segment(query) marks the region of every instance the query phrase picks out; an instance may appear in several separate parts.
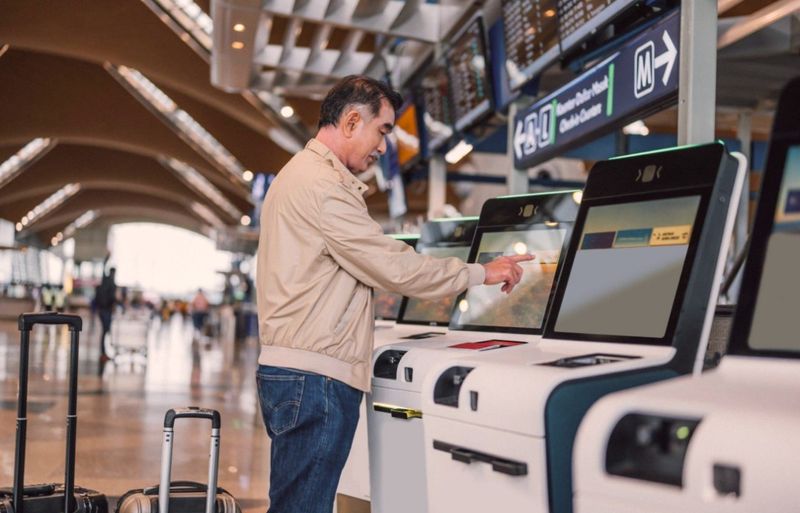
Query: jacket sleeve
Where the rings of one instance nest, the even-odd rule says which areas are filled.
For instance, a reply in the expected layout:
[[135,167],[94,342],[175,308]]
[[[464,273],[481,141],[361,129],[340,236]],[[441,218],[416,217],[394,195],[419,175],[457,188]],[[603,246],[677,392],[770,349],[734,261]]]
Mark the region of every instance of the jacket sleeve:
[[479,264],[467,264],[456,258],[437,258],[417,253],[405,243],[384,235],[381,228],[369,215],[363,200],[341,184],[337,184],[328,190],[320,206],[320,226],[327,250],[335,261],[347,272],[366,285],[422,299],[431,299],[456,295],[471,286],[482,284],[485,278],[483,267]]

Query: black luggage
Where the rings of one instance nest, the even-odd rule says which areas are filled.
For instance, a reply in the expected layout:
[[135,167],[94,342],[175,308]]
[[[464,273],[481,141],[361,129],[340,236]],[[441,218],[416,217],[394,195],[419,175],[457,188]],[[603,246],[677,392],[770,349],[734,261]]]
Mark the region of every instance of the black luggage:
[[[74,486],[76,446],[79,335],[82,328],[82,319],[78,316],[48,312],[36,314],[23,314],[18,317],[18,324],[21,336],[15,464],[13,488],[0,489],[0,513],[108,513],[108,505],[106,496],[96,491]],[[71,337],[69,377],[68,406],[66,432],[65,478],[63,484],[44,484],[24,486],[24,477],[27,430],[27,395],[30,333],[35,324],[60,325],[69,325]]]
[[[160,484],[147,488],[130,490],[121,497],[117,504],[116,513],[241,513],[238,503],[232,495],[217,485],[219,457],[220,429],[221,421],[219,411],[188,406],[188,408],[167,411],[164,422]],[[207,485],[190,481],[170,481],[171,475],[174,429],[174,421],[179,418],[197,418],[210,420],[212,424],[210,453]]]

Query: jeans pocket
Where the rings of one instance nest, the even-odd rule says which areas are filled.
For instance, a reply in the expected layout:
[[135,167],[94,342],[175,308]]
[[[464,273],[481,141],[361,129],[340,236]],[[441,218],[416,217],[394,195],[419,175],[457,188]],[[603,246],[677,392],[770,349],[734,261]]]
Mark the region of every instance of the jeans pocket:
[[295,375],[272,375],[258,373],[257,378],[258,390],[264,423],[273,434],[278,435],[286,433],[297,426],[305,381],[305,376]]

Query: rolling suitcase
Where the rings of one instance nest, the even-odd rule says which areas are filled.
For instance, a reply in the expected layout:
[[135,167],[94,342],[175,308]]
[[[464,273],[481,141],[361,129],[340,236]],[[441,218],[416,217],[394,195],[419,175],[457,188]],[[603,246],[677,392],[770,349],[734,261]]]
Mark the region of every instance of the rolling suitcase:
[[[130,490],[121,497],[117,504],[116,513],[241,513],[238,503],[231,494],[217,486],[219,455],[220,429],[221,421],[219,413],[214,410],[189,407],[175,410],[169,410],[165,416],[163,437],[160,484],[147,488]],[[174,423],[177,418],[197,418],[210,420],[212,424],[208,477],[208,485],[190,481],[171,481]]]
[[[18,394],[15,463],[13,488],[0,489],[0,513],[108,513],[108,505],[106,496],[96,491],[74,486],[75,474],[79,337],[83,322],[79,316],[48,312],[35,314],[21,314],[17,320],[21,336],[20,360]],[[66,447],[65,468],[64,484],[43,484],[24,486],[24,478],[27,431],[27,396],[30,332],[35,324],[58,325],[68,325],[71,333]]]

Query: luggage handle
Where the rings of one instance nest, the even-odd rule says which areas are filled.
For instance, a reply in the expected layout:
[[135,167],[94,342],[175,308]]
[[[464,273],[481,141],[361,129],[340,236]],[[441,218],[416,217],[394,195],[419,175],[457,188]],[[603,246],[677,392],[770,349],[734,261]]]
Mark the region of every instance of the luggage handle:
[[169,513],[169,497],[171,482],[171,477],[174,425],[175,420],[179,418],[197,418],[210,420],[212,424],[211,432],[207,492],[205,513],[216,513],[216,502],[218,473],[221,418],[219,412],[215,410],[192,407],[172,409],[167,411],[164,423],[161,468],[161,477],[158,490],[159,504],[159,513]]
[[43,313],[23,313],[18,318],[18,327],[20,331],[20,355],[15,454],[14,476],[12,498],[15,513],[24,513],[25,504],[23,499],[25,491],[24,479],[27,433],[27,400],[30,334],[35,324],[57,325],[69,325],[71,338],[70,349],[68,404],[66,430],[66,444],[64,489],[64,513],[74,512],[76,436],[77,418],[77,403],[79,340],[79,334],[82,328],[82,321],[79,316],[60,314],[56,312],[45,312]]
[[55,312],[43,312],[41,313],[23,313],[18,318],[18,327],[20,331],[30,331],[34,325],[40,324],[51,325],[68,325],[72,331],[82,331],[82,318],[76,315],[62,314]]
[[[208,490],[208,486],[202,483],[191,481],[171,481],[170,486],[170,491],[191,491],[204,492]],[[148,496],[159,495],[161,487],[160,484],[141,489],[141,493]],[[219,486],[217,488],[217,493],[222,493],[226,494],[230,492]]]

